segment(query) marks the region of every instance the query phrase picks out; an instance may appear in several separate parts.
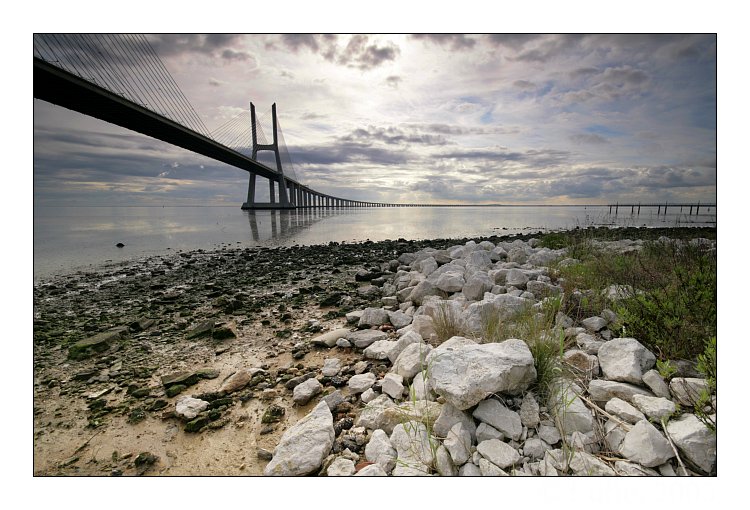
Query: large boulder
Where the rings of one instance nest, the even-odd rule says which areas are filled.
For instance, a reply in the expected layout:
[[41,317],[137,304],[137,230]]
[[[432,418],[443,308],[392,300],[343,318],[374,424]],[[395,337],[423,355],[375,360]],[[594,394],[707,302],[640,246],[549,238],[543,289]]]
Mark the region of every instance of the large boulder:
[[520,289],[525,289],[529,279],[528,275],[523,271],[519,269],[509,269],[506,275],[505,280],[506,285],[513,286]]
[[438,442],[431,437],[425,425],[417,421],[408,421],[395,427],[390,437],[390,441],[397,452],[398,458],[396,467],[393,475],[412,475],[411,470],[428,473],[434,461],[431,441]]
[[634,395],[632,399],[634,405],[650,419],[654,421],[658,422],[663,418],[667,418],[676,412],[676,406],[671,400],[661,397],[651,397],[643,395]]
[[609,380],[637,384],[642,384],[643,375],[655,365],[656,357],[634,338],[617,338],[603,344],[598,352],[599,363],[604,377]]
[[363,328],[374,326],[380,326],[389,323],[389,316],[387,311],[381,308],[367,307],[363,312],[358,323],[358,327]]
[[367,359],[386,360],[391,350],[397,343],[396,341],[382,340],[374,342],[364,349],[363,355]]
[[517,339],[509,339],[504,342],[478,345],[467,345],[452,351],[447,351],[431,359],[429,374],[430,385],[437,394],[443,396],[447,402],[459,409],[464,410],[475,405],[492,393],[505,392],[509,394],[520,394],[537,378],[532,355],[526,343]]
[[706,474],[711,474],[716,467],[717,449],[717,442],[716,433],[711,430],[693,414],[684,414],[679,418],[668,422],[667,431],[679,450],[683,453],[684,457]]
[[264,475],[285,476],[296,476],[309,474],[318,469],[332,448],[335,436],[332,414],[326,402],[321,401],[309,414],[300,420],[284,433],[278,445],[274,451],[273,457],[264,470]]
[[463,271],[446,271],[439,276],[435,284],[437,288],[445,292],[450,293],[460,292],[466,283]]

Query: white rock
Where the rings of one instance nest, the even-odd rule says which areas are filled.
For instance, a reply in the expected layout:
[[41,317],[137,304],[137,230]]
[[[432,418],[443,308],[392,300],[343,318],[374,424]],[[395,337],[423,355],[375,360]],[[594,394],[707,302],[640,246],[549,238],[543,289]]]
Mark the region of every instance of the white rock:
[[351,377],[348,382],[348,386],[352,393],[356,394],[361,393],[372,387],[376,380],[375,374],[371,373],[368,373],[357,375]]
[[382,340],[374,342],[364,349],[363,356],[368,359],[384,360],[389,359],[388,355],[393,348],[397,343],[396,341]]
[[616,397],[609,400],[605,405],[605,409],[608,413],[612,414],[629,423],[634,424],[641,420],[646,419],[646,416],[640,411],[630,404],[619,398]]
[[491,439],[497,439],[502,441],[505,437],[503,433],[491,426],[486,423],[481,422],[476,429],[476,441],[480,442]]
[[529,278],[526,273],[519,269],[510,269],[507,273],[505,279],[506,285],[511,285],[520,289],[525,289]]
[[424,299],[429,296],[440,295],[444,292],[437,288],[433,283],[428,280],[422,281],[413,288],[406,300],[411,301],[417,305],[421,305]]
[[471,277],[464,285],[462,289],[462,292],[466,299],[472,301],[477,301],[483,299],[484,293],[491,290],[493,286],[493,282],[484,274],[480,273]]
[[611,419],[605,423],[605,442],[609,449],[614,452],[618,452],[623,441],[628,431],[619,423]]
[[646,420],[641,420],[627,433],[620,447],[620,454],[629,460],[636,462],[646,467],[655,467],[664,463],[674,457],[674,453],[669,443],[662,433]]
[[430,385],[437,394],[442,396],[455,407],[462,410],[473,406],[491,394],[497,392],[516,394],[523,392],[537,378],[533,358],[525,342],[515,339],[511,339],[504,342],[479,345],[468,345],[445,353],[432,359],[429,374]]
[[406,421],[418,421],[427,425],[433,425],[440,414],[443,405],[436,402],[423,400],[419,401],[406,401],[396,406],[385,409],[379,416],[376,423],[377,428],[382,428],[386,433],[391,434],[395,426]]
[[311,412],[296,423],[283,434],[271,460],[264,470],[264,475],[296,476],[308,474],[318,469],[332,448],[335,436],[333,425],[333,418],[328,405],[322,400]]
[[413,331],[419,335],[422,339],[430,340],[433,338],[438,338],[434,326],[433,320],[430,316],[424,315],[415,316],[413,318],[411,326]]
[[403,383],[404,379],[402,376],[396,373],[389,372],[384,377],[381,383],[381,391],[395,399],[399,399],[403,397],[404,387]]
[[652,369],[643,374],[642,380],[651,390],[657,397],[671,398],[669,388],[664,380],[661,376],[658,371]]
[[326,472],[327,476],[351,476],[355,474],[355,466],[352,460],[342,457],[338,457],[330,464]]
[[479,462],[479,468],[480,472],[483,477],[496,476],[509,476],[507,473],[491,462],[484,458],[480,458],[478,462]]
[[209,402],[194,398],[190,396],[184,396],[176,401],[176,405],[175,414],[180,417],[186,420],[192,420],[201,412],[208,408]]
[[375,463],[381,467],[386,473],[390,473],[396,465],[397,453],[396,449],[392,445],[388,436],[382,429],[378,429],[373,432],[369,442],[365,448],[365,456],[368,461]]
[[378,464],[372,464],[363,468],[353,476],[388,476],[387,472]]
[[322,374],[327,377],[332,377],[338,375],[341,369],[342,365],[341,360],[337,358],[329,358],[324,360],[324,364],[321,370]]
[[649,418],[658,422],[663,418],[667,418],[676,412],[676,406],[672,401],[665,398],[657,397],[651,397],[643,395],[634,395],[632,399],[634,405]]
[[322,392],[323,388],[322,384],[316,378],[311,378],[295,386],[293,390],[293,401],[298,405],[306,405],[313,397]]
[[616,476],[615,471],[605,463],[596,457],[588,453],[580,451],[576,451],[572,456],[568,465],[575,476]]
[[483,457],[502,469],[508,468],[520,462],[521,458],[517,450],[506,443],[495,439],[480,442],[477,446],[477,450]]
[[336,342],[336,346],[342,348],[349,348],[353,345],[345,338],[339,338]]
[[437,280],[436,283],[437,288],[445,292],[451,293],[460,292],[466,283],[463,272],[455,271],[447,271],[440,275]]
[[[319,345],[324,345],[328,347],[333,347],[338,339],[344,337],[350,333],[350,330],[345,328],[341,328],[323,334],[310,340],[312,344]],[[351,312],[353,314],[360,312]]]
[[550,414],[557,419],[558,425],[561,428],[560,433],[567,436],[576,431],[584,433],[592,432],[594,425],[594,419],[592,413],[585,405],[578,395],[582,393],[580,388],[576,385],[567,382],[563,382],[553,387],[551,393],[548,405]]
[[398,455],[397,466],[400,463],[412,468],[421,470],[424,465],[425,471],[429,471],[429,467],[433,465],[433,458],[431,438],[424,424],[416,421],[408,421],[394,427],[390,440]]
[[488,399],[479,403],[473,414],[475,418],[490,425],[511,439],[515,440],[519,440],[522,432],[522,426],[520,416],[516,412],[509,409],[495,399]]
[[474,340],[459,336],[453,336],[432,350],[428,355],[426,360],[428,367],[432,365],[437,357],[441,357],[444,353],[456,351],[459,348],[468,345],[479,345]]
[[618,338],[604,343],[599,350],[598,355],[600,366],[605,378],[609,380],[637,384],[641,384],[643,374],[655,365],[656,357],[634,338]]
[[667,423],[667,431],[679,450],[683,453],[686,458],[707,474],[711,473],[716,466],[717,444],[716,434],[709,429],[693,414],[684,414],[679,419],[671,420]]
[[[393,364],[397,360],[400,354],[411,344],[419,344],[424,343],[423,338],[420,334],[415,331],[409,331],[398,339],[391,348],[388,353],[388,358]],[[415,323],[422,320],[418,318],[424,316],[415,316]]]
[[361,398],[364,403],[366,404],[377,398],[378,394],[371,388],[370,388],[361,394]]
[[432,257],[428,257],[412,264],[412,268],[418,271],[426,276],[428,276],[438,268],[437,261]]
[[429,352],[433,349],[431,345],[422,343],[414,343],[409,345],[403,350],[394,363],[392,371],[402,376],[405,381],[410,381],[420,372],[427,367],[426,359]]
[[452,427],[448,433],[443,444],[448,451],[455,465],[461,465],[467,462],[471,455],[472,436],[469,430],[463,423],[459,422]]
[[616,473],[620,476],[661,476],[658,472],[652,469],[644,467],[635,463],[624,461],[616,461],[614,467]]
[[429,382],[425,375],[426,371],[420,371],[414,378],[409,388],[409,400],[435,400],[435,396],[430,387]]
[[623,383],[599,379],[590,381],[588,389],[590,395],[593,400],[597,402],[607,402],[612,398],[617,397],[627,402],[632,403],[632,395],[639,394],[653,396],[648,390],[628,383]]

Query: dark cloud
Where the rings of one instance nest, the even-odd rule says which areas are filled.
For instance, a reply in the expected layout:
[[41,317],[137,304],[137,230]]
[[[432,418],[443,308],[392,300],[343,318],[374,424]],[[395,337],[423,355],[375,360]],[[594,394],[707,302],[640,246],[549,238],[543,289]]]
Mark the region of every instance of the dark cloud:
[[199,54],[222,59],[228,62],[238,61],[255,63],[254,57],[248,53],[236,49],[237,45],[244,36],[240,34],[157,34],[146,36],[149,42],[159,56],[166,57],[188,54]]
[[[297,54],[304,49],[320,55],[326,60],[344,66],[367,70],[377,67],[389,61],[393,61],[400,53],[398,46],[389,42],[382,46],[371,42],[368,35],[353,35],[343,48],[338,45],[339,37],[331,34],[320,35],[312,34],[283,34],[280,40],[281,44],[287,49]],[[273,41],[266,43],[267,49],[278,49]]]
[[487,36],[488,41],[492,44],[498,46],[503,46],[517,51],[530,42],[538,39],[543,36],[536,34],[492,34]]
[[516,127],[492,126],[464,126],[436,123],[426,124],[410,123],[404,125],[416,130],[439,134],[462,135],[476,135],[499,134],[515,134],[521,131]]
[[389,145],[418,144],[436,146],[441,146],[449,144],[443,135],[422,134],[413,132],[408,132],[403,129],[396,127],[389,127],[385,128],[381,127],[368,126],[367,128],[359,128],[339,139],[343,142],[353,143],[363,145],[369,145],[375,142],[380,142]]
[[609,143],[609,140],[599,135],[595,134],[582,133],[580,134],[574,134],[569,136],[570,140],[577,144],[587,144],[598,145],[605,144]]
[[453,50],[468,50],[474,47],[476,43],[476,39],[470,38],[463,34],[416,34],[409,36],[413,39],[433,43],[444,47],[448,47]]
[[398,88],[399,84],[404,80],[399,76],[391,75],[393,76],[388,76],[385,81],[387,86],[394,88]]
[[536,85],[532,82],[525,80],[517,80],[513,82],[513,86],[517,88],[528,90],[536,88]]
[[518,151],[511,151],[505,148],[495,148],[493,149],[484,149],[462,150],[454,151],[442,154],[442,157],[463,160],[473,160],[486,163],[497,163],[512,162],[527,165],[533,168],[541,168],[561,165],[569,162],[571,155],[569,152],[555,149],[549,149]]

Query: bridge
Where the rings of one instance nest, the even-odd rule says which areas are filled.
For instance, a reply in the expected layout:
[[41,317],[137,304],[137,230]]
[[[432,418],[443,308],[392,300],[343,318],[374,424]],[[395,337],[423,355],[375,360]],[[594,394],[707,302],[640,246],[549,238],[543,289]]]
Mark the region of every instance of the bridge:
[[[128,34],[34,34],[34,97],[169,143],[248,172],[249,178],[247,197],[242,209],[277,209],[349,207],[390,207],[417,206],[417,204],[393,204],[352,200],[319,192],[299,182],[286,147],[274,103],[271,112],[271,140],[267,139],[252,102],[248,113],[244,111],[213,131],[209,131],[166,68],[145,36]],[[258,176],[268,180],[269,202],[256,202],[256,181]],[[260,151],[274,152],[275,165],[270,166],[257,160]]]

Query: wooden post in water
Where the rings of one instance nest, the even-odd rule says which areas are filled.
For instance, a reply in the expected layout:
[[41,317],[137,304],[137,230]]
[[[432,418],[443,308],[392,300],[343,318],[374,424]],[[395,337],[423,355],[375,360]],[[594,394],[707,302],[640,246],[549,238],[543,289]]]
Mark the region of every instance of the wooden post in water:
[[701,202],[698,202],[696,211],[696,215],[699,215],[700,203]]
[[665,216],[667,212],[667,203],[665,203],[665,208],[664,206],[665,212]]
[[619,206],[619,202],[617,202],[615,212],[616,216],[618,214]]
[[609,213],[611,216],[612,209],[612,205],[610,205],[609,208]]
[[658,208],[657,215],[660,215],[661,207],[659,204]]
[[639,216],[640,212],[641,205],[639,201],[638,210],[638,214]]

